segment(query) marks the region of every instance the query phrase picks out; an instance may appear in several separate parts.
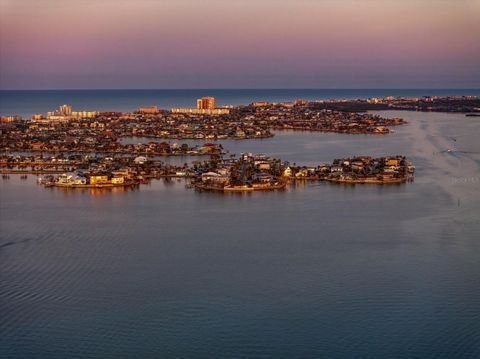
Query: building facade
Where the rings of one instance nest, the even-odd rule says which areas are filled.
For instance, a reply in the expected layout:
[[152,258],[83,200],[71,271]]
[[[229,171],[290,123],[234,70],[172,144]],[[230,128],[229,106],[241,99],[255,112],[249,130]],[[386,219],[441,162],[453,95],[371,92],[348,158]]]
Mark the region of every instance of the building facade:
[[214,110],[215,108],[215,98],[213,97],[203,97],[199,99],[197,99],[197,109],[206,110]]
[[144,114],[157,114],[158,112],[158,107],[156,106],[143,106],[138,109],[138,112]]
[[172,108],[171,111],[173,113],[195,114],[214,115],[218,115],[229,114],[230,110],[226,108],[207,109],[187,108]]

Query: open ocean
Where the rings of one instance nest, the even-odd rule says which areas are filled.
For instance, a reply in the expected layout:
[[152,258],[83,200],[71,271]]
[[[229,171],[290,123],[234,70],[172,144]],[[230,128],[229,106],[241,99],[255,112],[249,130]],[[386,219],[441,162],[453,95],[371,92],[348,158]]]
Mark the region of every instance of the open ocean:
[[[230,153],[249,152],[267,154],[301,164],[316,164],[358,154],[377,156],[405,153],[416,165],[415,182],[390,186],[347,186],[313,182],[295,185],[281,192],[238,194],[199,193],[185,188],[184,180],[156,181],[132,191],[75,191],[37,186],[31,174],[25,182],[13,174],[9,180],[0,180],[0,358],[408,358],[480,358],[480,118],[460,114],[384,111],[380,115],[405,118],[409,123],[384,136],[350,135],[278,131],[275,137],[261,140],[220,141]],[[220,105],[248,103],[254,100],[277,100],[368,97],[394,95],[480,95],[480,90],[108,90],[102,91],[1,91],[0,114],[29,115],[54,109],[65,102],[80,110],[133,110],[143,105],[192,106],[200,95],[214,95]],[[440,153],[449,148],[467,152]]]

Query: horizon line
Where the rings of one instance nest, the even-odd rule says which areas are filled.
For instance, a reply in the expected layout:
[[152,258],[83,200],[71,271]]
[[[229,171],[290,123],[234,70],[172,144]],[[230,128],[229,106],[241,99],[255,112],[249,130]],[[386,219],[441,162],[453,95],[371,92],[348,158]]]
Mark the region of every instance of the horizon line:
[[319,87],[268,87],[262,88],[234,87],[231,88],[227,87],[209,88],[193,87],[190,88],[187,87],[183,88],[50,88],[46,89],[42,88],[2,89],[0,87],[0,91],[123,91],[127,90],[132,91],[174,91],[197,90],[203,90],[207,91],[216,90],[480,90],[480,87],[327,87],[323,88]]

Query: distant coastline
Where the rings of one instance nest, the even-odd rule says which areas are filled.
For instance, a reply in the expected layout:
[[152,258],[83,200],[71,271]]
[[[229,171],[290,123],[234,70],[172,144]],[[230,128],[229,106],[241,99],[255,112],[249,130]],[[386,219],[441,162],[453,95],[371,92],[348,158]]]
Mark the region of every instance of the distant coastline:
[[68,103],[77,108],[94,108],[100,111],[108,111],[112,109],[125,112],[132,111],[142,104],[155,104],[162,108],[189,106],[195,99],[207,93],[217,98],[219,104],[241,105],[261,99],[274,102],[290,101],[300,98],[308,100],[342,98],[349,99],[390,96],[426,96],[473,95],[480,96],[480,89],[390,89],[383,89],[66,89],[30,90],[26,89],[0,90],[0,115],[17,114],[25,117],[29,117],[38,112],[46,112],[62,103]]

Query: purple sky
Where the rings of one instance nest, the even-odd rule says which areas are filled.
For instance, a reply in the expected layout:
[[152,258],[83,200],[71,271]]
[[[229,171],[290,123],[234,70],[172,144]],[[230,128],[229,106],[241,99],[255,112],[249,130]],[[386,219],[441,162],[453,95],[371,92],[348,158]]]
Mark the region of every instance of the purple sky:
[[436,87],[480,88],[480,0],[232,0],[5,0],[0,0],[0,88],[5,89],[119,88],[341,88],[361,87],[392,88]]

